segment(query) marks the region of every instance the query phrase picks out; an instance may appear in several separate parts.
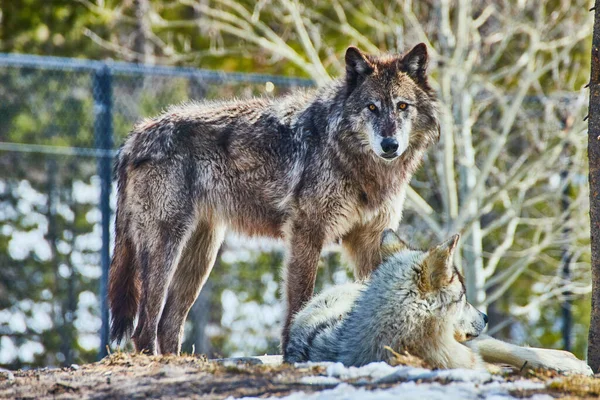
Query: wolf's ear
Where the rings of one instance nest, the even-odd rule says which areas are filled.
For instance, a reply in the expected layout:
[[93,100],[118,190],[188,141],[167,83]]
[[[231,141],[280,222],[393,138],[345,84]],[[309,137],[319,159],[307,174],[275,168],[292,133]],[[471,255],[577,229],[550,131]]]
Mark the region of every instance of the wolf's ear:
[[346,51],[345,57],[346,69],[346,79],[348,87],[351,90],[367,76],[373,73],[374,67],[365,54],[361,52],[358,48],[351,46]]
[[428,56],[427,47],[423,42],[415,46],[399,60],[399,69],[407,74],[417,83],[422,83],[426,81],[426,73],[428,61]]
[[452,261],[454,252],[456,248],[460,235],[456,234],[448,240],[430,250],[429,251],[424,261],[425,274],[421,277],[427,281],[425,282],[426,289],[433,290],[437,290],[449,284],[454,272],[453,262]]
[[380,250],[382,261],[386,261],[388,259],[396,253],[403,250],[408,249],[407,243],[404,243],[392,229],[386,229],[382,235]]

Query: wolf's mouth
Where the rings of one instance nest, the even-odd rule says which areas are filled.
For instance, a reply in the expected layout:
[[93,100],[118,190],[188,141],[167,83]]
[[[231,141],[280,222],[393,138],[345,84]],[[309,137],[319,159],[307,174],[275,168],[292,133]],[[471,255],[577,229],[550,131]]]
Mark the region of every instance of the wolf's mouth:
[[466,334],[465,336],[467,341],[470,340],[471,340],[479,336],[478,334]]
[[385,154],[381,154],[381,157],[387,160],[392,160],[398,157],[398,155],[397,153],[393,153],[389,154],[383,153]]

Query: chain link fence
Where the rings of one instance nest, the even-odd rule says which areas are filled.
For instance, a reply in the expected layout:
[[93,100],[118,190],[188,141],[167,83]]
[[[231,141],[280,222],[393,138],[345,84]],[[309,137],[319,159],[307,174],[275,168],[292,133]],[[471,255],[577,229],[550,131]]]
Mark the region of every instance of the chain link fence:
[[[156,114],[170,105],[190,100],[281,95],[297,87],[312,86],[310,80],[251,74],[237,74],[203,70],[8,54],[1,54],[0,59],[0,223],[0,364],[12,368],[42,365],[64,365],[92,360],[105,354],[108,341],[108,312],[106,302],[106,286],[113,236],[112,216],[115,204],[115,191],[111,175],[116,149],[136,121]],[[248,347],[260,352],[277,349],[279,308],[277,288],[281,249],[269,243],[258,242],[244,250],[240,240],[228,249],[234,238],[227,241],[209,284],[193,308],[184,351],[209,352],[227,355],[241,351],[233,343],[255,337]],[[333,254],[329,265],[338,265]],[[246,319],[246,325],[239,327],[239,321]],[[223,307],[211,307],[218,302]]]
[[[108,311],[106,305],[106,281],[113,239],[113,213],[116,201],[111,171],[117,148],[137,120],[156,114],[170,105],[192,100],[282,95],[295,88],[313,86],[310,80],[251,74],[234,74],[215,71],[9,54],[0,54],[0,366],[11,368],[67,365],[92,361],[105,354],[108,341]],[[219,356],[244,355],[277,352],[282,314],[279,286],[283,255],[281,245],[268,241],[251,241],[228,235],[217,263],[188,318],[183,351]],[[572,112],[557,119],[546,114],[547,98],[534,96],[526,99],[527,110],[535,121],[547,121],[535,128],[549,132],[547,120],[563,122],[559,130],[567,132],[572,117],[581,106],[577,92],[552,99],[558,110]],[[323,272],[318,274],[317,291],[327,284],[344,282],[349,278],[334,249],[324,252],[322,259]],[[436,191],[427,172],[435,167],[431,153],[425,160],[422,174],[413,179],[413,185],[436,202]],[[571,321],[588,312],[584,308],[572,314],[569,296],[562,300],[564,348],[570,347]],[[419,216],[407,207],[403,228],[407,237],[420,237]],[[570,270],[572,250],[563,247],[560,278],[568,282],[575,274]],[[567,192],[585,184],[585,176],[573,169],[572,186],[565,186]],[[520,155],[523,138],[514,138],[512,150]],[[573,166],[556,166],[558,180]],[[567,203],[558,211],[566,214]],[[564,236],[572,235],[572,231],[564,230]],[[497,320],[508,320],[502,314]],[[546,319],[555,320],[553,313]]]

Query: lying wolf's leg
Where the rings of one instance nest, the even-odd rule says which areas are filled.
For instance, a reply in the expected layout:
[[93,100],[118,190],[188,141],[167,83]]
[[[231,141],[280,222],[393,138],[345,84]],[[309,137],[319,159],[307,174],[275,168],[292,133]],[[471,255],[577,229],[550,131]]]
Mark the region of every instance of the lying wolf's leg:
[[363,280],[369,277],[372,272],[382,261],[380,251],[382,232],[386,229],[388,222],[385,218],[381,217],[375,219],[368,224],[356,226],[342,238],[342,243],[346,253],[354,263],[354,275],[356,279]]
[[479,355],[471,349],[456,341],[448,342],[452,344],[441,354],[447,354],[447,364],[441,368],[459,368],[479,370],[486,370],[485,364],[481,359]]
[[410,353],[424,359],[432,368],[448,369],[457,368],[481,370],[486,370],[485,364],[477,353],[470,348],[455,340],[453,336],[453,329],[444,331],[438,331],[435,338],[415,337],[412,345],[407,348]]
[[516,368],[521,368],[523,367],[535,369],[539,368],[555,370],[564,373],[575,373],[589,375],[593,372],[586,363],[578,359],[570,352],[558,350],[522,347],[495,339],[486,335],[482,335],[464,344],[478,352],[485,362],[507,364]]
[[167,300],[158,327],[158,337],[159,347],[162,354],[172,353],[179,354],[183,337],[185,321],[189,311],[213,268],[217,254],[225,233],[225,226],[212,222],[200,221],[184,249],[169,287]]
[[521,368],[528,358],[532,358],[525,355],[526,351],[521,351],[521,347],[495,339],[486,335],[480,335],[480,336],[464,343],[467,346],[480,354],[484,361],[490,363],[503,363],[517,368]]
[[304,220],[297,223],[294,223],[288,236],[288,258],[284,275],[287,304],[287,310],[282,335],[281,347],[285,358],[285,353],[289,337],[289,330],[293,316],[312,298],[316,279],[319,258],[323,245],[323,236],[320,230],[312,230],[307,226],[307,221]]

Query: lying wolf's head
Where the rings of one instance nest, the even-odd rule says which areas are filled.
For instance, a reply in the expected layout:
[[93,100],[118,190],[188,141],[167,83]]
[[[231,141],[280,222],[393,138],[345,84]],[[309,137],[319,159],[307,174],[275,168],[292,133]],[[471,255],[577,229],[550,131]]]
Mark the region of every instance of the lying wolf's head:
[[466,292],[463,277],[453,264],[452,257],[459,238],[458,233],[445,242],[427,251],[412,250],[404,243],[398,237],[392,230],[385,230],[382,239],[381,251],[383,262],[379,268],[387,269],[395,276],[401,292],[406,293],[407,297],[412,296],[416,298],[405,299],[404,304],[410,303],[416,305],[412,310],[415,316],[422,323],[430,324],[432,329],[437,331],[446,324],[451,324],[454,329],[454,338],[461,343],[480,335],[488,321],[487,316],[476,309],[466,299]]
[[348,48],[345,56],[346,66],[346,80],[347,96],[345,108],[344,123],[353,134],[356,146],[365,151],[371,151],[383,159],[390,161],[396,159],[417,143],[424,147],[439,138],[439,126],[435,96],[427,81],[426,70],[428,57],[426,45],[421,43],[403,56],[386,56],[376,57],[365,54],[355,47]]

